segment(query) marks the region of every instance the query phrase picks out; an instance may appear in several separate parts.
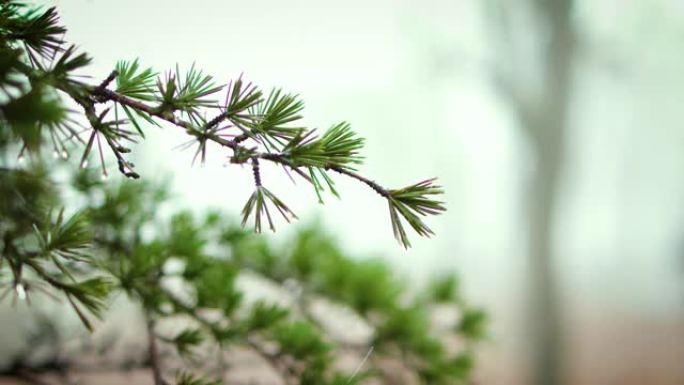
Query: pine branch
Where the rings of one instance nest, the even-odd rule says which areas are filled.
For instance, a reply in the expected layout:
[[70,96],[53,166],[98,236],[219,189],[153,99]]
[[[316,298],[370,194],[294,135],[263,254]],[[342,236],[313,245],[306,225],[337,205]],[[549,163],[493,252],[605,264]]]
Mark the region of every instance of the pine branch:
[[[159,111],[153,107],[119,94],[110,90],[97,90],[93,89],[92,92],[97,96],[101,96],[103,100],[110,100],[143,112],[149,115],[168,122],[174,125],[185,129],[191,135],[195,136],[200,135],[195,125],[173,115],[166,114]],[[234,140],[225,139],[213,134],[209,139],[220,145],[231,149],[234,151],[242,151],[251,154],[247,159],[255,158],[267,160],[284,165],[296,170],[300,167],[291,161],[289,154],[275,153],[264,153],[251,151],[239,144],[237,138]],[[367,185],[383,197],[387,197],[389,194],[387,189],[351,170],[341,166],[325,164],[322,168],[334,171],[357,180]]]
[[[227,119],[237,127],[246,132],[248,126],[253,119],[252,115],[248,111],[253,108],[257,104],[262,102],[262,93],[251,82],[245,85],[243,85],[242,76],[234,82],[232,80],[228,85],[224,104],[221,108],[222,112],[214,118],[207,122],[206,126],[210,128],[216,126],[222,121]],[[235,138],[236,143],[248,138],[245,135],[244,139],[237,140],[239,137]]]
[[[297,374],[296,368],[281,361],[281,356],[278,352],[274,353],[269,352],[253,339],[248,336],[243,336],[240,341],[244,345],[248,347],[264,359],[274,369],[281,374],[282,378],[287,384],[291,384],[293,379]],[[200,315],[195,307],[186,304],[175,297],[175,295],[166,291],[167,298],[174,307],[178,309],[183,313],[189,316],[203,328],[207,330],[216,340],[219,345],[224,343],[223,339],[219,337],[222,335],[221,328],[217,323],[208,320],[204,317]],[[250,329],[252,332],[259,331],[259,327],[255,329]]]
[[119,74],[118,70],[114,69],[98,86],[98,90],[106,89],[109,85],[111,83],[116,79]]
[[[93,89],[92,92],[97,96],[101,96],[104,100],[113,101],[145,113],[151,116],[165,121],[186,130],[189,134],[194,136],[198,135],[199,130],[195,125],[178,117],[160,112],[156,108],[106,89],[99,92]],[[218,144],[236,151],[243,151],[251,154],[248,159],[255,158],[262,159],[281,164],[298,170],[298,166],[289,160],[287,154],[254,152],[240,145],[237,140],[230,140],[214,135],[208,138]],[[379,194],[385,197],[388,195],[387,189],[353,171],[333,165],[327,165],[323,168],[329,169],[357,180],[367,185]]]
[[256,118],[252,121],[247,123],[248,129],[243,134],[263,144],[268,151],[275,150],[284,146],[303,131],[303,127],[293,127],[288,124],[299,120],[303,117],[299,114],[304,108],[303,102],[299,100],[297,95],[287,94],[283,93],[281,89],[274,89],[270,93],[267,99],[262,103],[256,105],[250,109],[251,114]]
[[64,217],[64,209],[60,210],[55,224],[47,223],[43,232],[34,224],[34,229],[42,252],[56,258],[61,258],[66,260],[85,261],[87,258],[84,252],[89,246],[91,241],[91,234],[85,213],[81,212],[77,213],[65,220]]
[[262,217],[266,217],[270,229],[275,233],[275,226],[270,212],[268,207],[269,203],[276,208],[281,215],[288,223],[293,219],[297,219],[297,217],[283,202],[267,189],[261,185],[261,178],[259,168],[259,164],[257,158],[252,158],[253,172],[256,188],[254,192],[249,198],[242,211],[242,224],[244,227],[250,216],[254,215],[255,231],[260,234],[262,227]]
[[36,53],[44,58],[51,58],[55,53],[60,51],[64,40],[61,38],[66,31],[65,27],[59,25],[59,18],[55,7],[51,7],[41,14],[39,8],[34,8],[27,11],[24,15],[14,12],[8,7],[9,14],[1,15],[7,17],[4,21],[9,24],[14,24],[8,29],[16,31],[7,36],[11,39],[21,40],[32,53]]
[[409,224],[419,235],[428,237],[433,234],[432,230],[421,220],[419,216],[434,215],[438,214],[446,210],[443,203],[439,201],[434,200],[429,196],[443,194],[442,188],[433,184],[436,179],[429,179],[401,189],[389,191],[388,201],[392,226],[395,237],[406,248],[410,247],[410,243],[408,239],[400,217],[407,221]]
[[104,300],[109,294],[113,284],[107,279],[103,277],[97,277],[78,282],[70,283],[64,282],[46,271],[35,259],[28,259],[24,261],[31,269],[37,273],[40,278],[55,288],[62,291],[70,304],[84,325],[90,331],[94,331],[91,322],[77,303],[79,303],[83,306],[93,315],[99,319],[105,308]]
[[[115,69],[113,73],[117,73],[116,91],[117,93],[136,99],[144,101],[151,101],[155,100],[154,86],[157,73],[150,68],[142,70],[139,67],[138,58],[132,62],[121,61],[117,62]],[[120,105],[131,123],[142,137],[144,137],[144,133],[136,118],[136,116],[141,118],[152,124],[158,124],[146,114],[142,114],[136,110],[124,105]],[[95,93],[100,93],[106,89],[106,84],[103,88],[104,81]],[[118,103],[115,107],[117,109]]]
[[[356,154],[363,142],[351,136],[347,124],[333,126],[324,142],[300,140],[299,145],[295,143],[281,153],[251,151],[239,144],[237,140],[229,140],[214,134],[208,136],[208,139],[220,145],[231,149],[235,152],[242,151],[250,153],[250,159],[263,159],[286,166],[294,170],[299,170],[302,166],[294,162],[291,150],[297,147],[301,154],[301,146],[307,146],[318,151],[325,151],[324,143],[336,150],[344,161],[336,164],[322,163],[318,157],[318,168],[325,170],[331,170],[347,176],[365,184],[380,195],[388,199],[390,210],[390,216],[396,238],[406,248],[410,247],[410,242],[399,218],[403,217],[419,235],[428,236],[433,233],[413,211],[423,216],[428,215],[436,215],[446,210],[441,202],[432,200],[429,196],[442,194],[443,190],[437,187],[421,190],[421,184],[427,182],[431,183],[436,179],[432,179],[404,189],[398,190],[390,190],[348,168],[345,164],[360,162]],[[197,136],[201,135],[193,124],[171,115],[163,114],[157,111],[152,107],[117,94],[106,89],[102,93],[102,98],[135,108],[148,114],[183,128],[192,135]],[[251,210],[256,207],[256,200],[259,194],[255,192],[248,202],[253,204],[245,207]],[[411,199],[410,195],[417,193],[424,195],[419,200]],[[411,207],[418,207],[417,211]],[[259,232],[262,227],[258,225]]]
[[288,158],[290,162],[298,166],[322,168],[331,167],[337,167],[343,169],[355,170],[350,165],[361,163],[363,158],[359,155],[359,150],[363,148],[364,139],[355,136],[348,123],[344,122],[339,124],[334,125],[325,132],[323,136],[319,138],[315,136],[315,131],[301,132],[290,141],[282,150],[281,155]]
[[[137,61],[117,63],[115,71],[98,85],[88,85],[72,78],[71,73],[89,63],[90,59],[83,54],[76,55],[72,45],[47,70],[35,63],[36,67],[23,70],[32,77],[37,70],[55,78],[54,87],[66,93],[82,106],[92,129],[82,160],[83,165],[93,145],[97,144],[104,176],[108,175],[104,166],[103,145],[107,145],[116,158],[120,171],[129,178],[139,178],[132,165],[124,156],[130,150],[121,144],[122,140],[135,142],[135,135],[144,136],[138,117],[157,125],[157,120],[165,121],[185,130],[197,147],[193,161],[199,157],[204,162],[209,141],[232,150],[231,163],[264,160],[280,165],[287,171],[292,170],[312,184],[320,202],[325,189],[339,197],[333,180],[326,171],[332,171],[360,181],[388,200],[394,235],[405,248],[411,244],[399,218],[405,219],[420,236],[430,236],[433,232],[418,216],[437,215],[445,210],[441,202],[432,199],[433,195],[442,194],[442,189],[430,189],[418,202],[402,195],[401,190],[390,190],[357,173],[354,167],[362,162],[361,150],[365,140],[356,136],[347,123],[335,124],[321,136],[293,124],[300,120],[304,103],[295,96],[274,88],[265,100],[261,100],[261,92],[250,83],[244,84],[241,78],[228,84],[225,103],[221,106],[209,97],[224,88],[214,84],[213,79],[193,66],[183,74],[178,67],[161,78],[150,69],[141,69]],[[243,221],[254,213],[256,230],[261,231],[261,218],[265,215],[271,229],[275,228],[266,202],[275,206],[286,220],[295,217],[291,210],[268,190],[259,185],[243,209]],[[114,120],[105,121],[107,110],[99,116],[95,112],[95,104],[114,102]],[[120,128],[125,122],[117,117],[120,106],[137,133]],[[220,113],[207,121],[201,113],[208,109],[219,109]],[[241,143],[250,138],[257,143],[257,147],[247,147]],[[225,131],[232,128],[237,129],[240,135],[230,135]],[[116,78],[116,91],[106,88]],[[220,127],[223,121],[230,122],[227,126]]]
[[146,313],[146,326],[148,345],[148,351],[151,367],[152,367],[153,377],[155,385],[167,385],[162,376],[161,371],[161,361],[156,341],[157,338],[155,332],[155,323],[150,313]]

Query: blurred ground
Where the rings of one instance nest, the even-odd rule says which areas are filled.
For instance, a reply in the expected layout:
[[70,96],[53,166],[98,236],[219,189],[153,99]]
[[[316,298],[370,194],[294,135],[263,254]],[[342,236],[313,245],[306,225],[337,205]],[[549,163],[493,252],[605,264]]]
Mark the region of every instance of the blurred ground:
[[[573,337],[567,341],[569,349],[565,371],[566,385],[642,385],[647,384],[670,385],[684,385],[684,323],[678,320],[667,321],[663,320],[629,317],[619,314],[606,314],[599,309],[600,318],[590,313],[576,318],[567,334]],[[523,368],[527,365],[524,357],[513,358],[509,355],[504,356],[497,350],[496,343],[485,348],[478,363],[480,384],[522,385],[531,383],[528,374]]]
[[[679,385],[684,384],[684,323],[642,319],[613,314],[609,317],[598,318],[587,315],[573,324],[576,329],[572,341],[568,341],[570,349],[566,371],[566,385]],[[502,355],[494,342],[489,342],[482,350],[476,377],[478,384],[523,385],[529,383],[529,373],[525,371],[526,364],[523,356],[513,358]],[[43,384],[81,384],[106,385],[111,384],[152,385],[151,371],[144,368],[134,368],[127,370],[77,368],[69,372],[69,382],[64,382],[65,378],[55,373],[44,373],[35,377]],[[235,351],[226,355],[231,369],[225,379],[225,385],[281,384],[278,377],[266,363],[253,353],[242,351]],[[0,385],[30,384],[30,381],[0,376]],[[359,358],[352,356],[346,358],[348,366],[353,367]]]

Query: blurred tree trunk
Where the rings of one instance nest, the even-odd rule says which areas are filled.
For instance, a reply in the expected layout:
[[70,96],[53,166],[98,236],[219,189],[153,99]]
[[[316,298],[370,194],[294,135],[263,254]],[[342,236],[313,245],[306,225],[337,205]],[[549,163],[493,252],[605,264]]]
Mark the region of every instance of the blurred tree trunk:
[[[571,0],[533,0],[530,8],[534,24],[533,28],[540,50],[538,55],[528,59],[538,72],[532,76],[522,76],[531,69],[518,67],[496,73],[497,83],[515,111],[522,130],[526,133],[533,153],[535,165],[529,181],[527,208],[529,266],[528,283],[530,312],[529,329],[533,358],[533,383],[539,385],[553,385],[561,383],[562,345],[562,322],[559,293],[554,273],[552,238],[559,180],[563,165],[568,104],[571,91],[574,39],[571,21]],[[512,39],[510,25],[502,19],[504,25],[498,28],[499,32],[507,35],[497,36],[508,46],[501,52],[520,56],[528,52],[514,52],[519,46]],[[499,3],[501,13],[506,13],[521,4]]]

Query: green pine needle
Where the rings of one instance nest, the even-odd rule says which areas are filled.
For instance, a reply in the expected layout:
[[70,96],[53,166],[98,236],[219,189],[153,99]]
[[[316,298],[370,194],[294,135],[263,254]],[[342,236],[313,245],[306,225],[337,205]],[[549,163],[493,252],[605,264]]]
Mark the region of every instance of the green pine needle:
[[308,322],[302,321],[296,321],[289,324],[282,325],[278,327],[273,336],[283,352],[290,355],[299,360],[315,359],[321,357],[325,357],[332,347],[325,342],[316,327]]
[[199,108],[211,108],[218,107],[217,101],[208,97],[221,90],[223,86],[216,86],[211,76],[203,74],[201,70],[195,68],[194,63],[189,70],[183,75],[177,65],[175,72],[167,72],[163,80],[157,77],[157,82],[158,98],[161,103],[160,109],[163,111],[180,111],[186,113],[192,120],[200,120],[200,115]]
[[58,84],[61,89],[66,90],[72,95],[78,95],[79,98],[84,97],[87,91],[83,86],[83,83],[75,78],[73,72],[86,66],[92,62],[92,58],[84,53],[76,54],[76,46],[72,45],[61,54],[57,60],[53,62],[48,74],[53,81]]
[[164,80],[160,77],[157,78],[157,83],[158,97],[161,104],[160,109],[165,111],[168,110],[173,111],[175,108],[174,102],[177,89],[176,78],[171,72],[167,72],[164,76]]
[[249,198],[242,211],[242,226],[244,227],[250,216],[254,215],[255,232],[260,233],[262,230],[262,217],[266,217],[270,229],[275,232],[274,222],[268,207],[269,203],[274,206],[288,223],[293,219],[297,219],[297,216],[278,198],[263,186],[257,186],[255,191]]
[[42,250],[48,254],[67,259],[78,260],[85,259],[84,250],[89,247],[92,237],[87,218],[83,211],[79,212],[64,220],[64,211],[61,209],[54,224],[49,226],[46,231],[41,231],[34,225],[35,232]]
[[310,179],[316,193],[319,203],[324,203],[322,197],[322,193],[325,189],[319,178],[317,174],[322,178],[326,185],[329,190],[335,197],[340,198],[339,192],[335,189],[335,184],[331,177],[329,176],[324,168],[309,167],[309,171]]
[[222,109],[225,117],[238,127],[244,130],[252,121],[252,115],[248,113],[249,109],[262,102],[262,93],[256,86],[251,83],[244,84],[241,77],[236,80],[230,82],[227,88],[226,100]]
[[59,25],[59,17],[56,11],[55,7],[51,7],[44,12],[40,13],[40,8],[33,8],[22,15],[10,11],[8,15],[2,16],[21,16],[17,18],[7,18],[8,24],[12,25],[15,32],[9,35],[11,38],[23,41],[26,46],[29,50],[38,54],[46,59],[53,57],[55,53],[60,51],[64,42],[62,38],[67,29],[63,26]]
[[184,371],[180,371],[176,376],[176,385],[221,385],[222,381],[218,379],[213,379],[213,380],[202,377],[195,376],[191,373]]
[[288,309],[279,306],[275,304],[267,304],[264,300],[257,301],[252,307],[248,317],[245,321],[246,328],[249,330],[262,330],[273,326],[287,317],[289,313]]
[[348,167],[349,164],[361,164],[364,158],[358,153],[364,147],[364,138],[358,137],[351,129],[350,123],[345,122],[334,125],[328,129],[320,140],[323,152],[328,159],[330,163],[343,167]]
[[101,319],[102,314],[106,307],[105,301],[112,289],[113,285],[111,281],[103,277],[97,277],[80,282],[69,284],[62,283],[60,286],[65,293],[70,303],[85,326],[91,331],[93,330],[90,322],[78,305],[77,302],[87,309],[96,318]]
[[115,68],[118,74],[116,78],[116,92],[124,96],[144,101],[151,101],[155,100],[155,89],[154,91],[155,80],[158,74],[152,70],[152,68],[141,69],[137,58],[133,61],[117,61]]
[[[148,115],[133,108],[123,105],[121,106],[129,121],[140,135],[143,139],[145,137],[144,132],[139,122],[137,121],[136,116],[142,118],[147,122],[156,126],[160,125],[155,121]],[[118,109],[118,105],[115,105],[115,108]]]
[[92,59],[84,53],[76,54],[76,45],[71,45],[64,51],[57,61],[54,62],[51,68],[53,74],[66,75],[73,71],[86,66],[91,63]]
[[299,99],[297,95],[283,93],[280,89],[273,89],[269,94],[268,98],[250,109],[253,120],[249,125],[249,130],[245,130],[245,134],[260,141],[266,146],[273,148],[284,145],[300,134],[303,128],[289,125],[303,118],[300,114],[304,107],[304,103]]
[[175,346],[178,352],[182,356],[192,356],[192,349],[200,344],[204,341],[204,336],[200,330],[195,328],[189,328],[182,331],[171,340],[168,342],[172,342]]
[[215,100],[205,98],[221,90],[223,86],[216,86],[211,76],[202,74],[202,71],[195,68],[194,62],[190,69],[186,72],[185,77],[182,77],[178,66],[176,66],[177,92],[176,98],[184,111],[200,107],[214,107],[217,105]]
[[364,143],[364,139],[356,136],[348,123],[343,122],[334,125],[325,132],[320,138],[316,137],[314,130],[300,133],[289,142],[283,149],[283,154],[296,166],[315,167],[319,168],[336,167],[343,168],[349,170],[355,170],[352,165],[362,163],[363,159],[359,152],[363,147]]
[[431,199],[430,196],[443,194],[443,190],[440,186],[432,185],[436,178],[432,178],[401,189],[393,190],[389,190],[388,202],[392,227],[395,238],[406,248],[410,247],[411,245],[400,218],[403,218],[419,235],[428,237],[434,234],[432,230],[421,220],[420,216],[437,215],[447,210],[446,209],[443,202]]

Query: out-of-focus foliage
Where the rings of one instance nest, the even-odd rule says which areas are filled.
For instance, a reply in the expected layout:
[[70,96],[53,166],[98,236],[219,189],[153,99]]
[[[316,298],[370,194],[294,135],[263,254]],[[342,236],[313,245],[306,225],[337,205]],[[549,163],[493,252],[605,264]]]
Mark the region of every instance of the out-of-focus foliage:
[[[423,293],[409,290],[388,266],[378,260],[354,258],[346,255],[332,237],[321,231],[319,224],[303,227],[281,246],[271,244],[264,238],[244,230],[231,219],[214,210],[200,217],[187,212],[179,212],[164,219],[160,214],[168,197],[163,186],[143,182],[105,183],[90,170],[82,170],[72,177],[73,190],[78,192],[84,207],[67,223],[62,213],[54,213],[51,227],[39,228],[37,237],[51,242],[12,242],[18,249],[64,247],[72,253],[84,229],[72,224],[85,222],[90,246],[85,254],[79,248],[76,261],[69,261],[70,254],[58,254],[49,260],[42,256],[39,271],[27,270],[22,277],[26,297],[40,294],[30,282],[42,273],[60,280],[57,288],[74,299],[72,303],[89,326],[92,322],[81,308],[99,316],[108,293],[122,292],[139,304],[150,319],[157,321],[167,318],[185,318],[192,324],[172,335],[156,335],[160,342],[174,347],[191,368],[195,353],[207,342],[223,347],[240,346],[255,350],[269,361],[286,363],[284,374],[303,384],[341,383],[342,378],[360,383],[383,373],[379,366],[383,356],[396,359],[418,374],[426,383],[462,383],[470,378],[474,343],[484,337],[484,317],[467,307],[453,276],[443,277],[427,287]],[[349,347],[327,335],[327,330],[310,312],[308,301],[320,296],[350,309],[371,326],[374,335],[365,343],[351,347],[361,356],[372,347],[371,357],[358,374],[335,371],[334,365],[337,349]],[[300,289],[301,306],[287,308],[265,299],[250,304],[243,301],[244,293],[236,284],[238,275],[244,272],[255,274],[284,288],[293,284]],[[461,311],[460,320],[449,333],[460,338],[458,353],[451,352],[442,336],[430,327],[430,312],[433,306],[445,306]],[[55,259],[67,264],[80,263],[80,269],[62,271]],[[180,383],[205,380],[183,374],[178,377]],[[57,199],[53,189],[44,189],[34,193]],[[181,283],[172,288],[164,283],[169,278]],[[219,318],[206,316],[206,310],[219,311]],[[48,174],[42,180],[51,185]],[[268,347],[272,342],[277,350]]]
[[[289,357],[299,363],[290,369],[301,383],[321,384],[345,374],[331,371],[336,349],[344,346],[326,336],[326,330],[311,313],[306,303],[316,297],[323,297],[354,311],[372,327],[374,335],[366,344],[353,348],[362,353],[373,347],[374,355],[399,358],[428,383],[458,383],[470,377],[474,343],[485,337],[485,320],[480,311],[470,310],[458,289],[455,276],[447,276],[437,280],[422,293],[409,290],[388,266],[378,260],[354,258],[346,255],[331,236],[322,231],[317,224],[304,227],[280,248],[244,229],[215,210],[199,218],[186,211],[172,215],[165,224],[155,215],[143,214],[131,232],[118,228],[120,224],[116,211],[135,213],[143,208],[158,213],[162,188],[146,183],[124,184],[105,187],[105,199],[98,205],[95,199],[102,187],[94,187],[84,192],[91,202],[89,212],[96,235],[95,242],[104,257],[100,262],[115,279],[117,287],[139,300],[154,317],[175,317],[181,315],[193,320],[196,325],[163,340],[176,346],[179,352],[185,355],[202,342],[210,340],[222,346],[241,345],[256,349],[271,360]],[[300,289],[301,306],[290,309],[262,300],[247,306],[242,299],[244,294],[236,285],[236,277],[241,271],[255,274],[283,287],[294,285]],[[460,320],[450,333],[460,339],[459,353],[452,354],[444,341],[431,327],[429,314],[433,306],[445,306],[461,311]],[[182,278],[183,294],[165,288],[161,281],[169,277]],[[361,378],[370,378],[379,373],[372,360],[364,369]],[[220,310],[221,319],[210,319],[203,316],[203,309]],[[149,225],[154,225],[157,231],[155,236],[145,240],[142,231]],[[260,344],[270,340],[279,347],[275,353]],[[170,263],[183,267],[170,272],[165,268]],[[85,179],[83,173],[75,179]]]

